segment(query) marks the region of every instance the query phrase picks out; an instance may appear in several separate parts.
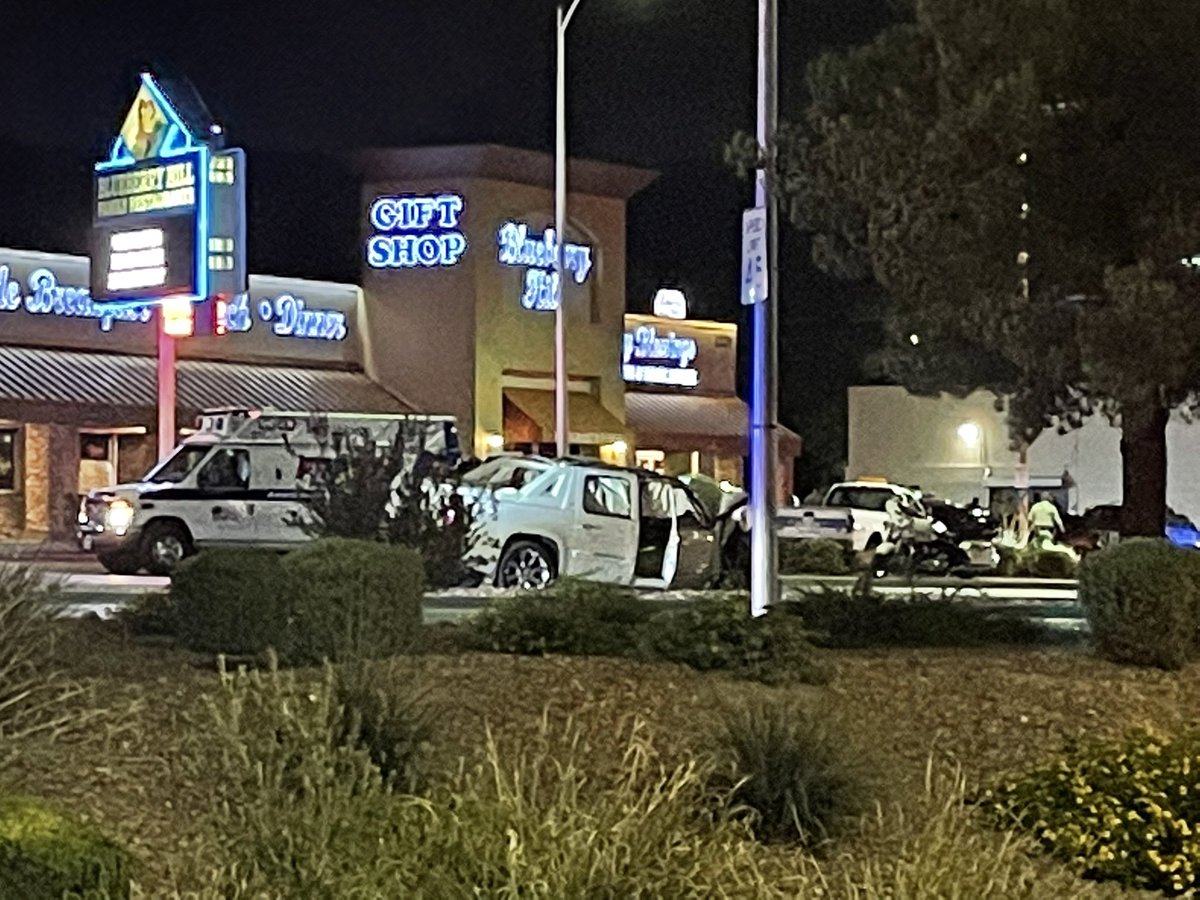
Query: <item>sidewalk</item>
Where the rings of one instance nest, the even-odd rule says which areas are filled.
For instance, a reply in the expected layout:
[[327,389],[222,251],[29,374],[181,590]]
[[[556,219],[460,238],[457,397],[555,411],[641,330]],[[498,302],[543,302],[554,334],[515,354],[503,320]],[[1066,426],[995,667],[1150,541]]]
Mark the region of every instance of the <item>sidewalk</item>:
[[61,562],[85,562],[94,561],[94,555],[81,550],[74,540],[51,540],[44,535],[32,534],[26,534],[0,538],[0,561],[7,560]]

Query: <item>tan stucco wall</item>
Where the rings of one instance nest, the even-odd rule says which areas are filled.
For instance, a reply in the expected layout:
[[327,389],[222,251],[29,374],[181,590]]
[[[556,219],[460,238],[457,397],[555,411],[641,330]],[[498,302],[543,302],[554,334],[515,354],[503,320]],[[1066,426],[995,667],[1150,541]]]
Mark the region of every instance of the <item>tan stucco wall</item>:
[[[426,269],[373,269],[364,265],[365,362],[367,374],[424,411],[455,414],[463,443],[481,457],[487,455],[486,436],[503,430],[502,390],[506,379],[533,378],[552,384],[554,360],[554,313],[529,311],[520,306],[525,269],[499,264],[497,233],[503,222],[516,219],[538,232],[553,222],[553,193],[547,188],[480,178],[376,181],[364,184],[362,205],[363,245],[371,232],[366,213],[374,198],[390,195],[456,193],[464,198],[459,224],[469,246],[458,266]],[[572,380],[594,384],[597,398],[618,421],[624,421],[624,389],[619,366],[625,297],[625,205],[623,200],[573,193],[569,199],[568,240],[592,245],[594,266],[583,286],[568,280],[564,300],[567,312],[568,366]]]

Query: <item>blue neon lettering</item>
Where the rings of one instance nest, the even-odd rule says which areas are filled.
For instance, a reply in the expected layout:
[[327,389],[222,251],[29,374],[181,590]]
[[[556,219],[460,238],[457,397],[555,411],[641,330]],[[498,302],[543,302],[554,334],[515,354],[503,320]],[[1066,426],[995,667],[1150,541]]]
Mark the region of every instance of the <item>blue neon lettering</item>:
[[681,368],[686,368],[697,358],[698,346],[695,339],[687,337],[680,338],[674,332],[670,332],[664,337],[659,336],[654,326],[639,326],[633,333],[625,332],[623,339],[623,363],[636,365],[669,363]]
[[[526,268],[521,305],[526,309],[542,311],[555,309],[558,277],[555,271],[558,251],[558,239],[554,228],[546,228],[542,233],[531,235],[528,225],[511,221],[503,224],[497,232],[498,260],[503,265]],[[592,268],[591,246],[567,243],[563,247],[563,267],[577,285],[585,283]]]
[[102,331],[109,332],[117,321],[140,323],[149,322],[152,311],[147,307],[134,306],[117,308],[94,304],[87,287],[59,284],[57,277],[49,269],[39,268],[31,272],[27,280],[28,293],[22,294],[21,284],[13,276],[9,266],[3,263],[0,267],[0,312],[15,312],[23,309],[30,314],[96,319]]
[[467,249],[466,237],[457,229],[464,204],[463,198],[455,193],[423,196],[387,196],[375,198],[369,209],[368,219],[376,234],[368,238],[366,248],[367,264],[373,268],[390,268],[445,267],[457,264]]

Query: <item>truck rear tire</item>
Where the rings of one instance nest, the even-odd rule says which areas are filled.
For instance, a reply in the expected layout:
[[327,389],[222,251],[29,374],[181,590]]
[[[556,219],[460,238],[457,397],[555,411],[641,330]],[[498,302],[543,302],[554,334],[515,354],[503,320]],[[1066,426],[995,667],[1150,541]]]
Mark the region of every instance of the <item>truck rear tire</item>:
[[557,575],[554,558],[545,545],[538,541],[520,540],[514,542],[505,550],[497,569],[496,583],[498,587],[531,590],[544,588],[554,581]]
[[142,565],[136,554],[127,552],[97,553],[97,560],[106,571],[111,574],[126,576],[136,575],[141,570]]
[[184,527],[173,522],[161,522],[150,522],[144,533],[142,543],[143,564],[147,571],[156,576],[170,576],[184,558],[193,554],[191,538]]

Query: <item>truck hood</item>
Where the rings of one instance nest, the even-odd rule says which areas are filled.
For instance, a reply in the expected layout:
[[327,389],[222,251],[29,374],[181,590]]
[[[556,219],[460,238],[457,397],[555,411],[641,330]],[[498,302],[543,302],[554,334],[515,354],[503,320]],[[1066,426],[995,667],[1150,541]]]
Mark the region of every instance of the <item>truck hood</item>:
[[93,489],[89,491],[87,496],[89,500],[110,500],[116,498],[134,500],[142,496],[151,494],[176,485],[144,482],[138,483],[127,483]]

